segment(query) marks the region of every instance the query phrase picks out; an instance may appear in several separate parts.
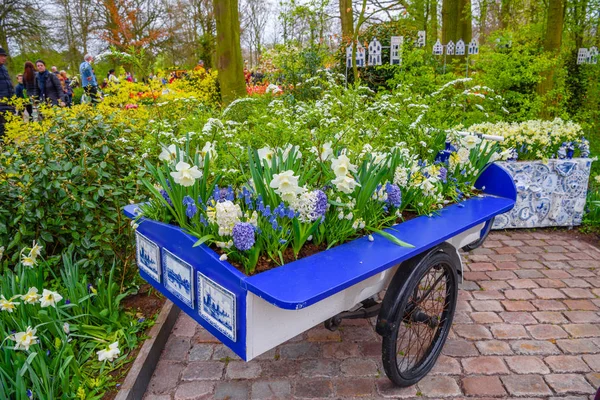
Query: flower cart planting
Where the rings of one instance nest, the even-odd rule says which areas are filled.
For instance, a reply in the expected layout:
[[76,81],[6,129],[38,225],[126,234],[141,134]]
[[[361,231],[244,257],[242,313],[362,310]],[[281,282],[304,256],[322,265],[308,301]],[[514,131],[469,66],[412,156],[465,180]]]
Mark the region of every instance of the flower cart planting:
[[[387,376],[400,387],[414,384],[429,372],[440,353],[452,323],[462,271],[458,249],[477,246],[486,238],[493,216],[511,210],[517,193],[507,172],[488,161],[499,156],[497,144],[469,136],[450,141],[431,163],[410,155],[409,149],[399,146],[386,153],[372,152],[357,155],[327,144],[311,154],[302,155],[297,148],[248,150],[247,163],[240,166],[239,187],[225,186],[218,175],[211,174],[211,160],[218,156],[210,144],[189,156],[191,149],[165,148],[160,165],[146,164],[157,185],[145,182],[155,197],[147,204],[125,206],[124,213],[133,220],[137,236],[137,258],[140,275],[247,362],[317,324],[324,322],[329,329],[336,329],[343,319],[378,316],[377,331],[384,337],[382,355]],[[411,210],[421,214],[445,199],[459,202],[401,223],[402,213]],[[380,304],[373,297],[387,287],[387,294]],[[321,251],[302,254],[307,245]]]

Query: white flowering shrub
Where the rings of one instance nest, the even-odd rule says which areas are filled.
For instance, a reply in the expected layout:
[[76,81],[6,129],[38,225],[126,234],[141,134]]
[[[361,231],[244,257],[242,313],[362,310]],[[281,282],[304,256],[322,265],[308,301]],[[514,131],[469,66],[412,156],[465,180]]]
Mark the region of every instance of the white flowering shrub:
[[0,362],[0,399],[22,399],[99,398],[116,383],[110,373],[127,362],[127,355],[139,342],[137,335],[149,325],[143,320],[123,312],[119,303],[127,294],[119,294],[119,287],[112,279],[112,270],[108,280],[88,281],[85,275],[80,275],[79,263],[72,262],[72,248],[63,255],[60,267],[60,276],[52,277],[51,268],[41,255],[42,247],[34,242],[32,247],[22,249],[17,265],[9,266],[0,247],[0,264],[4,267],[0,275],[0,328],[2,355]]

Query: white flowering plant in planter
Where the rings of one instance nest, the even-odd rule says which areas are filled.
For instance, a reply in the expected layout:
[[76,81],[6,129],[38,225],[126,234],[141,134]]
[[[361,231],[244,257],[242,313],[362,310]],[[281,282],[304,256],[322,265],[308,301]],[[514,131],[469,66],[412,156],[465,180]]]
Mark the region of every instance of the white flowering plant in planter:
[[[189,141],[184,150],[173,145],[164,147],[158,165],[147,161],[147,168],[154,181],[143,181],[153,195],[152,200],[136,209],[138,220],[142,217],[176,223],[185,231],[198,238],[196,245],[205,243],[220,252],[222,260],[228,259],[251,275],[260,263],[260,270],[285,263],[365,235],[377,234],[403,246],[411,246],[381,230],[404,220],[404,213],[432,215],[448,203],[460,201],[475,194],[474,183],[488,163],[502,157],[498,144],[470,135],[465,137],[450,135],[443,148],[428,152],[408,147],[405,143],[376,149],[366,144],[360,152],[343,147],[337,140],[322,141],[303,153],[298,145],[287,144],[278,148],[246,149],[245,155],[226,149],[220,153],[210,142],[199,150],[191,150]],[[234,158],[237,163],[236,173],[229,173],[226,180],[218,171],[215,159]]]
[[589,143],[584,137],[582,127],[578,124],[571,121],[564,121],[558,117],[551,121],[535,120],[530,120],[518,123],[501,122],[476,124],[466,128],[468,132],[500,136],[505,138],[501,145],[504,150],[515,149],[518,160],[545,160],[553,158],[564,159],[579,156],[584,158],[590,156]]

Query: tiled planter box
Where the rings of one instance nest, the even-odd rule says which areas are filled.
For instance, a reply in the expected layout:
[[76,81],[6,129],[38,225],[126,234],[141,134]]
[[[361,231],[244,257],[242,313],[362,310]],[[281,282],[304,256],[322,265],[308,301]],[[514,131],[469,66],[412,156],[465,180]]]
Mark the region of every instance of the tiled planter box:
[[514,209],[504,214],[496,216],[492,229],[525,228],[556,226],[580,226],[584,210],[592,160],[588,158],[577,158],[575,159],[553,159],[546,162],[540,161],[514,162],[502,162],[498,163],[506,169],[513,178],[517,191],[517,199]]

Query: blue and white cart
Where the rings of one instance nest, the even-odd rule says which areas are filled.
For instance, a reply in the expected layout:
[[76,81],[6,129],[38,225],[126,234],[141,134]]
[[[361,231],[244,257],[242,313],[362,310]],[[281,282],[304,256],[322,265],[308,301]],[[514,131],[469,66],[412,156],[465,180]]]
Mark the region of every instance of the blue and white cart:
[[[386,374],[398,386],[408,386],[417,382],[429,372],[437,360],[451,327],[463,272],[459,249],[470,250],[480,245],[486,237],[495,216],[511,210],[516,198],[516,191],[509,173],[493,163],[483,172],[476,185],[484,194],[447,207],[432,217],[422,216],[397,225],[387,231],[401,239],[410,242],[415,248],[401,247],[380,236],[371,241],[364,237],[253,276],[246,276],[226,261],[220,261],[218,254],[205,245],[192,247],[197,239],[175,226],[141,218],[136,233],[138,264],[141,276],[243,359],[248,361],[320,323],[333,330],[346,318],[368,318],[377,316],[376,330],[383,337],[382,356]],[[129,205],[123,211],[128,217],[135,218],[135,205]],[[387,292],[380,303],[374,299],[383,290]]]

